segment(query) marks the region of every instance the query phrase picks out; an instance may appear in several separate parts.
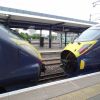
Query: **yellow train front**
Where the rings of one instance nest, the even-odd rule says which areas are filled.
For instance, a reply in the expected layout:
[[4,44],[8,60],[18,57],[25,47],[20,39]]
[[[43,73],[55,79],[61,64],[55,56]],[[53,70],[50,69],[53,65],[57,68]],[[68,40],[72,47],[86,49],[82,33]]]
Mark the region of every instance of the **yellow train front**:
[[100,66],[100,24],[98,25],[96,25],[90,28],[85,31],[77,38],[71,43],[68,44],[61,53],[61,60],[62,66],[67,73],[71,74],[82,71],[82,70],[87,69],[94,68],[98,68],[99,70]]

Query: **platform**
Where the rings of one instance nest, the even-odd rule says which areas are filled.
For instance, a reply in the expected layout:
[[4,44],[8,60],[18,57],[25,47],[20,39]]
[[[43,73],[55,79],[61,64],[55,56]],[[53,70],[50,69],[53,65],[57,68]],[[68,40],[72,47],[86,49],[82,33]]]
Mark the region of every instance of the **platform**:
[[55,97],[49,100],[100,100],[100,84],[95,84],[95,85],[87,87],[88,88],[85,88],[72,92],[65,94],[64,94],[60,96]]
[[100,72],[95,72],[97,73],[87,74],[89,75],[80,76],[72,78],[66,79],[59,81],[49,83],[36,86],[23,89],[19,90],[6,93],[2,94],[0,94],[0,100],[100,100]]
[[49,49],[47,50],[43,49],[41,50],[40,48],[39,52],[42,53],[59,53],[64,49],[57,49],[59,50],[55,49]]

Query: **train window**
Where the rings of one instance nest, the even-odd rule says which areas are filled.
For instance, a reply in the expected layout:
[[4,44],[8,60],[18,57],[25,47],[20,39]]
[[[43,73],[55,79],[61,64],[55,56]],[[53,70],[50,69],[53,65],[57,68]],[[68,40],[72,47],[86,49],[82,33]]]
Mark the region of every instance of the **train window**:
[[98,29],[88,29],[82,33],[78,38],[74,40],[76,42],[89,41],[100,39],[100,30]]
[[0,23],[0,34],[3,34],[1,36],[4,38],[8,38],[9,40],[9,36],[10,37],[18,39],[22,39],[20,38],[11,31],[9,30],[11,29],[8,29],[2,25]]

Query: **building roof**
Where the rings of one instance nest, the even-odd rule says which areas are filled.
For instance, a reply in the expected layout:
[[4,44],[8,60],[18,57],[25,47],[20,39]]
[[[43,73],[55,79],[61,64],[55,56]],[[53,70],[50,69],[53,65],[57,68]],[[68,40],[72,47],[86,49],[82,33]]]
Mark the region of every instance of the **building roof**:
[[94,22],[93,22],[82,20],[71,18],[60,16],[53,15],[41,13],[29,11],[23,10],[12,8],[4,7],[0,6],[0,22],[5,24],[9,24],[10,27],[14,27],[29,28],[31,25],[31,28],[40,29],[45,29],[49,30],[50,29],[60,31],[80,31],[78,32],[82,31],[87,28],[98,23]]

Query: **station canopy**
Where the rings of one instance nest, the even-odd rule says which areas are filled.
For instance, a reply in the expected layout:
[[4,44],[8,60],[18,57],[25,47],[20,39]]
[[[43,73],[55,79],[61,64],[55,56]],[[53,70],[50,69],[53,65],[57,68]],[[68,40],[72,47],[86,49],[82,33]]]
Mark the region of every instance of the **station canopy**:
[[0,6],[0,23],[4,24],[10,27],[11,28],[22,28],[26,29],[31,28],[38,30],[46,30],[61,31],[77,32],[79,33],[83,31],[89,27],[98,23],[94,22],[88,21],[76,19],[65,17],[53,15],[41,13],[29,11],[23,10],[12,8],[4,7]]

